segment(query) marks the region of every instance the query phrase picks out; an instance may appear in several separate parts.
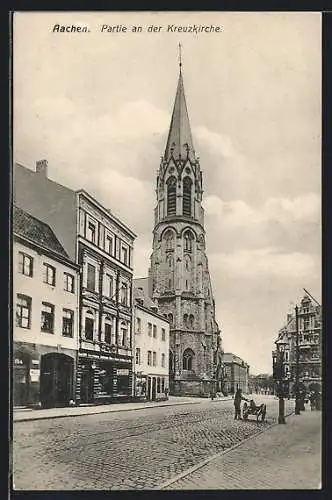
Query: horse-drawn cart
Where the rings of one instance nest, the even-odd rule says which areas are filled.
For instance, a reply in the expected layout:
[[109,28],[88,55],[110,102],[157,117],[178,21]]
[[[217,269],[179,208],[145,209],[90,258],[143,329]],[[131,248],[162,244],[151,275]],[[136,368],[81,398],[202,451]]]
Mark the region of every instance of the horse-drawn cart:
[[248,405],[245,401],[242,411],[243,419],[243,420],[247,421],[250,414],[251,415],[257,416],[256,417],[258,423],[260,417],[262,422],[264,422],[266,414],[266,404],[256,405],[252,399]]

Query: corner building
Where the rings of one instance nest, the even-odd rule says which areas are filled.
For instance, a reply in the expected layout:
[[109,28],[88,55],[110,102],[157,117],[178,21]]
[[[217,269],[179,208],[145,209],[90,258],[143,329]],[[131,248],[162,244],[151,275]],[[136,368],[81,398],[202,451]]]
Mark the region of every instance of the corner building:
[[155,224],[153,232],[153,248],[149,273],[152,299],[157,301],[159,310],[170,322],[170,346],[169,359],[170,393],[174,395],[208,395],[211,390],[220,390],[221,354],[221,340],[219,327],[215,319],[215,308],[205,247],[204,211],[201,205],[203,192],[202,175],[199,159],[195,154],[185,97],[181,64],[173,112],[165,152],[161,160],[156,186],[157,204],[155,210]]

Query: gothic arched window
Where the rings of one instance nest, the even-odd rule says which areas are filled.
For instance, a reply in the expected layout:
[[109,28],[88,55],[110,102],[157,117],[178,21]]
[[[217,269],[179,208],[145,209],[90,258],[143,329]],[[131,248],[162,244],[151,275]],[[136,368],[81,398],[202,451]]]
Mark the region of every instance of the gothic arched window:
[[183,354],[183,369],[186,370],[193,370],[193,364],[194,352],[190,349],[189,348],[185,350]]
[[186,255],[184,261],[185,259],[185,270],[186,272],[190,272],[191,268],[191,260],[189,255]]
[[183,180],[183,215],[187,216],[191,216],[191,207],[192,201],[191,203],[192,193],[192,181],[190,177],[185,177]]
[[167,215],[175,215],[176,213],[176,177],[172,176],[168,178],[167,183]]
[[164,239],[166,242],[166,250],[173,250],[174,246],[174,235],[173,231],[169,230],[168,230],[165,232]]
[[184,250],[188,251],[192,251],[192,249],[193,243],[192,243],[194,238],[191,232],[190,231],[186,231],[184,234]]
[[168,315],[168,320],[170,324],[171,328],[173,325],[173,315],[174,314],[170,313]]
[[188,314],[184,314],[183,319],[183,323],[185,328],[188,328]]

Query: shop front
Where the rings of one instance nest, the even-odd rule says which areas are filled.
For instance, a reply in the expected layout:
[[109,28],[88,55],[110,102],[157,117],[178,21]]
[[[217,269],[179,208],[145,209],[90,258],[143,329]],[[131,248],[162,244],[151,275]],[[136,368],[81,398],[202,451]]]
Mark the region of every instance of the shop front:
[[169,390],[168,385],[168,377],[164,375],[159,375],[149,374],[147,377],[147,389],[146,396],[148,400],[162,400],[167,399],[168,394]]
[[131,398],[132,388],[132,364],[131,356],[119,356],[118,352],[110,353],[85,352],[82,350],[79,354],[78,362],[76,392],[76,402],[80,404],[97,403],[103,404],[120,400],[127,400]]
[[40,368],[39,357],[39,353],[34,349],[33,345],[20,343],[14,344],[13,355],[13,402],[14,406],[25,406],[39,402],[39,374]]

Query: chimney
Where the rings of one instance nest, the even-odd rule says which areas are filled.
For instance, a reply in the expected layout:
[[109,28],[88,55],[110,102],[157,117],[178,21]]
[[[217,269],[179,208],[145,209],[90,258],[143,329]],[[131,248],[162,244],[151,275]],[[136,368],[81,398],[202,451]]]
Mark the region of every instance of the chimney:
[[36,162],[36,173],[37,173],[44,176],[46,179],[48,176],[48,161],[45,159],[44,159]]

